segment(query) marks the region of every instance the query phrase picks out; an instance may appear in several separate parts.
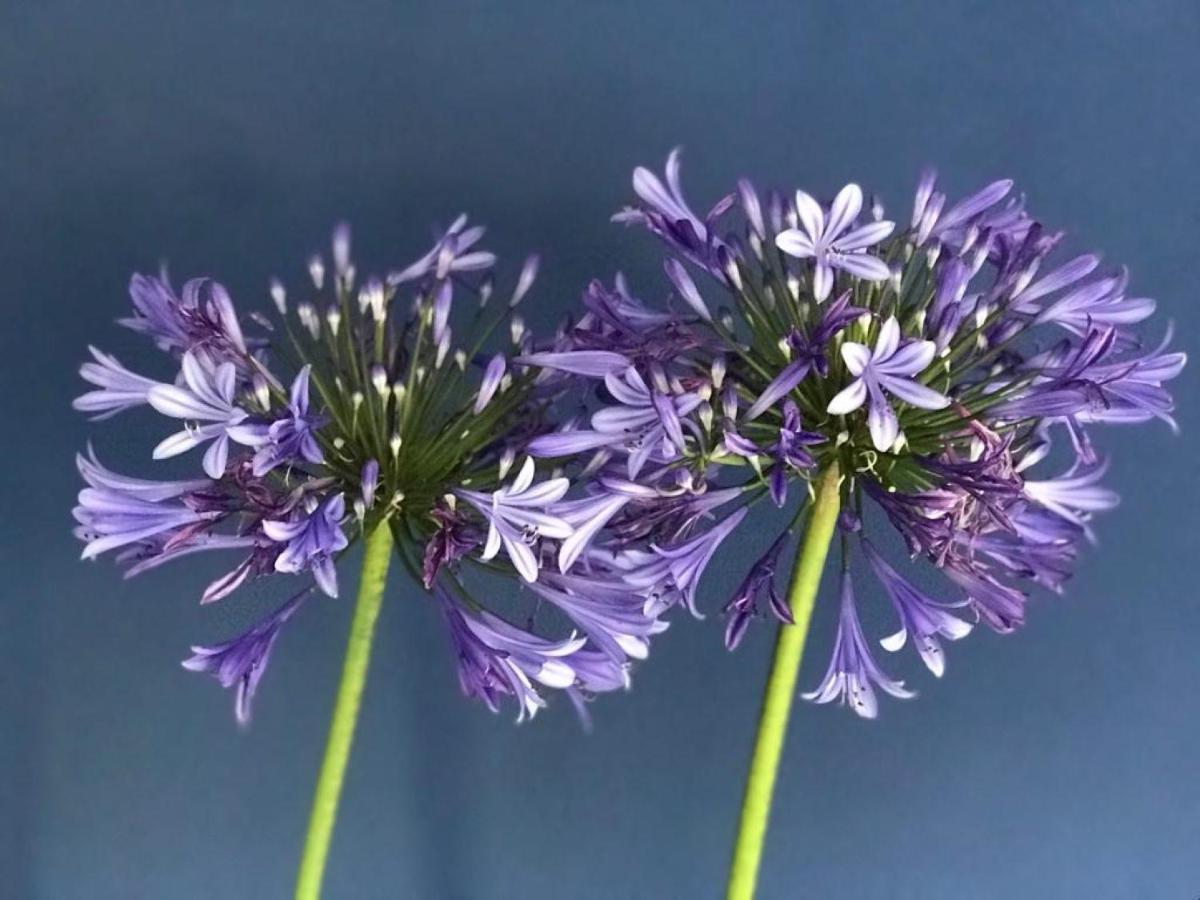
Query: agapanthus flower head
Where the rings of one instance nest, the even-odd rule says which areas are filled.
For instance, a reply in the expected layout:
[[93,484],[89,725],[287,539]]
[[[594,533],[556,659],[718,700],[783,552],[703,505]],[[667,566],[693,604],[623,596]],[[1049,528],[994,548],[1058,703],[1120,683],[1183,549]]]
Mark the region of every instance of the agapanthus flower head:
[[[566,462],[583,453],[588,471],[625,482],[634,499],[613,519],[612,532],[629,545],[610,551],[628,579],[654,604],[681,599],[667,575],[669,560],[708,561],[692,550],[727,538],[751,502],[813,495],[817,478],[837,466],[841,502],[861,537],[863,552],[902,626],[883,646],[913,645],[935,675],[944,669],[941,641],[962,638],[976,619],[1003,633],[1022,624],[1030,586],[1061,590],[1092,530],[1093,516],[1117,504],[1092,443],[1092,426],[1172,419],[1168,385],[1186,361],[1165,342],[1147,348],[1135,327],[1154,312],[1154,301],[1127,293],[1130,277],[1124,268],[1106,269],[1094,253],[1058,258],[1062,237],[1029,215],[1009,180],[997,180],[956,203],[939,190],[932,170],[921,175],[911,215],[888,217],[878,200],[867,207],[861,187],[847,184],[827,202],[804,190],[762,195],[745,179],[700,218],[684,195],[677,151],[661,178],[639,167],[632,183],[637,202],[617,218],[646,227],[665,244],[668,302],[658,307],[636,300],[622,279],[615,293],[590,288],[589,311],[535,362],[586,384],[587,415],[531,442],[529,453]],[[846,576],[835,662],[817,700],[845,697],[864,716],[875,712],[873,685],[901,697],[909,693],[882,672],[859,623]],[[944,599],[928,597],[887,560],[864,535],[881,523],[872,506],[898,531],[909,551],[945,573],[954,589]],[[727,644],[736,646],[765,591],[780,619],[786,610],[772,591],[774,569],[784,547],[776,545],[756,564],[730,604]],[[676,550],[653,552],[636,543],[673,522],[683,523]],[[679,514],[727,490],[740,499],[682,519]],[[1039,474],[1064,455],[1066,470],[1050,476]],[[596,295],[622,299],[597,307]],[[685,588],[681,600],[693,606],[695,593]]]
[[[244,329],[227,290],[211,279],[190,280],[178,294],[164,277],[135,276],[131,285],[135,313],[121,323],[149,338],[170,360],[161,378],[136,374],[96,348],[80,373],[93,388],[75,406],[101,419],[143,406],[170,420],[153,458],[202,456],[194,477],[166,481],[118,475],[89,454],[78,459],[86,483],[74,513],[87,558],[114,551],[131,575],[203,550],[230,555],[233,567],[202,591],[203,602],[222,600],[248,581],[273,575],[303,579],[325,596],[339,595],[338,562],[352,544],[380,527],[391,530],[400,560],[446,614],[457,651],[463,689],[494,707],[501,696],[511,696],[522,719],[540,709],[542,688],[565,689],[574,701],[627,684],[630,659],[645,657],[648,638],[665,627],[632,589],[617,590],[612,567],[578,560],[615,539],[605,528],[622,504],[575,486],[526,454],[529,442],[556,429],[548,411],[565,380],[536,366],[539,356],[556,350],[554,338],[540,343],[513,311],[533,286],[539,260],[528,258],[507,301],[492,298],[495,255],[481,247],[485,231],[462,216],[455,220],[417,261],[384,277],[359,277],[346,226],[336,228],[329,263],[314,255],[300,284],[270,283],[277,324],[256,315],[257,329]],[[186,665],[238,689],[237,716],[243,721],[279,632],[301,604],[296,599],[232,641],[196,651]],[[474,600],[459,571],[467,565],[540,589],[525,595],[535,608],[550,600],[567,619],[509,624]],[[658,421],[658,388],[631,377],[617,388],[640,404],[639,422]],[[668,426],[647,441],[646,459],[660,459],[666,442],[684,443],[678,427]],[[677,402],[679,417],[692,412],[699,398]]]

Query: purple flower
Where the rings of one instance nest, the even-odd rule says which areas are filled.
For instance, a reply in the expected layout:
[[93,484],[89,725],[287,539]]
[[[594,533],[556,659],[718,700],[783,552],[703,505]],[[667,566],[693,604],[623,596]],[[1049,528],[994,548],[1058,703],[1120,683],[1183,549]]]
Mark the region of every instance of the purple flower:
[[572,534],[563,541],[559,549],[558,563],[560,572],[567,573],[580,556],[584,554],[600,532],[632,499],[632,494],[615,492],[598,494],[577,500],[559,502],[554,508],[554,512],[566,522],[573,530]]
[[691,209],[683,196],[680,181],[680,148],[674,148],[669,155],[665,167],[665,184],[644,166],[636,168],[633,175],[633,189],[645,206],[640,209],[625,209],[612,218],[619,222],[640,222],[686,258],[721,279],[726,279],[724,261],[728,254],[728,247],[714,234],[714,224],[734,203],[733,195],[723,196],[702,221]]
[[120,475],[103,466],[89,450],[89,456],[77,455],[77,467],[89,486],[80,491],[73,515],[79,525],[75,534],[86,543],[82,558],[90,559],[108,551],[148,541],[166,535],[177,540],[190,535],[222,516],[220,512],[198,510],[181,499],[190,492],[202,490],[212,484],[206,479],[170,481],[155,481]]
[[560,609],[584,632],[596,647],[614,661],[622,664],[627,658],[646,659],[649,651],[649,638],[665,630],[669,626],[646,611],[642,598],[620,579],[599,575],[568,575],[548,573],[530,587],[536,594]]
[[262,476],[281,465],[305,462],[320,466],[324,461],[324,454],[317,440],[317,432],[328,421],[326,417],[310,412],[309,395],[310,366],[304,366],[293,381],[285,415],[269,424],[250,423],[235,425],[228,429],[228,434],[240,443],[257,448],[251,465],[254,476]]
[[802,695],[805,699],[822,704],[837,700],[849,706],[861,717],[872,719],[877,715],[876,687],[897,698],[905,699],[913,697],[915,693],[906,689],[903,681],[893,680],[878,667],[872,656],[857,616],[851,579],[848,571],[843,571],[841,583],[841,602],[838,628],[830,665],[819,687],[813,691]]
[[[208,368],[189,350],[182,356],[182,375],[184,386],[158,384],[148,392],[148,403],[163,415],[188,421],[187,427],[158,443],[153,454],[155,459],[169,458],[180,454],[208,441],[213,441],[203,459],[204,470],[211,478],[221,478],[228,461],[230,429],[248,418],[248,413],[236,404],[237,386],[237,373],[233,363],[222,363],[214,368]],[[194,427],[193,421],[211,423]]]
[[175,353],[190,352],[201,357],[214,366],[222,362],[232,362],[241,369],[248,354],[248,348],[229,295],[223,286],[209,279],[201,278],[188,281],[177,298],[166,279],[134,275],[129,286],[135,316],[119,320],[122,325],[147,336],[162,350]]
[[532,682],[563,690],[576,684],[576,675],[569,658],[584,646],[586,639],[573,636],[563,641],[546,640],[515,627],[484,610],[470,612],[446,596],[439,594],[458,663],[459,679],[464,694],[481,700],[495,713],[503,696],[511,696],[518,705],[518,722],[534,716],[546,703]]
[[678,455],[684,444],[682,418],[693,412],[702,401],[695,391],[668,395],[657,386],[651,388],[633,366],[620,373],[611,370],[605,377],[605,385],[618,404],[602,408],[591,416],[592,430],[561,431],[539,436],[531,441],[527,449],[532,456],[554,457],[574,454],[601,447],[620,449],[627,453],[627,470],[630,478],[635,478],[649,459],[668,461]]
[[307,588],[276,611],[240,635],[228,641],[210,646],[192,646],[193,656],[183,661],[182,666],[190,671],[210,673],[224,688],[236,688],[235,715],[240,726],[249,725],[253,698],[269,661],[270,654],[281,629],[301,605],[308,593]]
[[942,572],[966,592],[969,606],[996,632],[1002,634],[1010,633],[1024,623],[1026,595],[1015,588],[1004,584],[982,566],[967,560],[949,558],[942,567]]
[[794,622],[791,611],[786,601],[778,592],[775,582],[775,572],[780,553],[791,533],[790,529],[780,534],[767,551],[752,567],[736,593],[722,610],[728,617],[725,635],[725,645],[728,650],[735,650],[739,645],[752,618],[759,615],[758,599],[765,587],[771,610],[779,621],[789,624]]
[[782,507],[786,504],[789,470],[798,471],[813,468],[816,464],[814,458],[803,448],[827,442],[823,434],[801,430],[800,411],[795,403],[789,400],[784,403],[783,419],[776,442],[769,450],[774,459],[769,482],[771,496],[777,506]]
[[432,588],[442,568],[456,561],[475,549],[483,539],[478,529],[474,527],[457,511],[441,503],[429,513],[438,525],[433,534],[426,542],[422,568],[422,580],[427,590]]
[[973,626],[947,612],[953,605],[939,602],[929,597],[904,578],[882,558],[870,542],[863,537],[862,546],[873,571],[891,600],[900,620],[900,628],[896,633],[881,640],[881,645],[891,653],[902,649],[910,635],[919,654],[930,672],[939,678],[943,675],[945,666],[944,656],[938,638],[943,637],[949,640],[957,640],[967,635]]
[[569,481],[564,478],[552,478],[534,486],[535,466],[532,457],[528,457],[512,484],[490,494],[461,489],[457,493],[469,502],[488,522],[488,531],[481,559],[488,560],[494,558],[503,546],[515,568],[525,581],[532,582],[537,579],[540,564],[532,548],[539,538],[563,539],[571,536],[573,529],[565,520],[545,510],[563,498],[569,488]]
[[389,286],[396,287],[406,283],[422,280],[431,275],[437,280],[443,280],[452,274],[485,270],[493,267],[497,258],[491,252],[470,250],[483,237],[484,229],[478,226],[467,228],[467,216],[461,214],[437,240],[432,248],[423,256],[402,271],[389,273],[386,280]]
[[[926,169],[921,175],[916,192],[911,224],[917,246],[923,246],[932,236],[961,244],[963,236],[968,228],[995,207],[1012,190],[1013,182],[1007,179],[996,181],[964,199],[943,213],[946,196],[935,190],[937,175],[934,169]],[[1017,215],[1014,222],[1006,217],[989,223],[995,231],[1000,224],[1006,225],[1005,232],[1017,232],[1018,223],[1028,222]]]
[[1075,468],[1060,477],[1046,480],[1026,480],[1024,484],[1025,493],[1032,499],[1061,518],[1081,528],[1091,541],[1095,539],[1088,523],[1093,513],[1113,509],[1119,504],[1119,497],[1116,492],[1097,484],[1107,470],[1106,463],[1089,468]]
[[843,359],[854,380],[830,401],[826,411],[832,415],[845,415],[868,403],[868,425],[875,448],[881,451],[890,449],[900,434],[898,419],[883,391],[918,408],[933,410],[946,408],[950,402],[947,397],[914,381],[911,377],[925,370],[933,360],[936,350],[932,341],[909,341],[901,346],[899,326],[894,316],[888,318],[882,325],[873,351],[861,344],[846,341],[842,346]]
[[808,194],[802,191],[796,192],[796,209],[802,227],[785,230],[776,236],[776,246],[790,256],[814,260],[812,293],[818,302],[825,300],[833,289],[835,268],[861,279],[871,281],[888,280],[891,272],[884,261],[865,252],[868,248],[887,238],[894,229],[894,222],[878,221],[850,230],[861,211],[863,198],[858,184],[848,184],[838,194],[833,203],[827,220],[821,206]]
[[95,361],[84,363],[80,368],[80,376],[86,381],[97,386],[99,390],[89,391],[74,400],[73,407],[77,410],[94,414],[93,420],[103,420],[131,408],[147,403],[149,391],[159,383],[136,374],[123,367],[114,356],[106,354],[94,347],[88,347]]
[[338,493],[319,501],[310,497],[303,510],[298,510],[288,520],[264,520],[261,529],[273,541],[286,545],[275,561],[275,571],[286,573],[311,572],[322,591],[330,597],[338,597],[337,575],[333,557],[349,544],[341,526],[345,513],[344,494]]
[[668,547],[653,546],[653,552],[641,558],[638,564],[625,572],[626,581],[641,592],[646,599],[646,612],[656,616],[681,600],[696,619],[702,617],[696,605],[696,590],[704,571],[724,539],[738,526],[747,513],[746,507],[729,514],[722,522],[694,538]]

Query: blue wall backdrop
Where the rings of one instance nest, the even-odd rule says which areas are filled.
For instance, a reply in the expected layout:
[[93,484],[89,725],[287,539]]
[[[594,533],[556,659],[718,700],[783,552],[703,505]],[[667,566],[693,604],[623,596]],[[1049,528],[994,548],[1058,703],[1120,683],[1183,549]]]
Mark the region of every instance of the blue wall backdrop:
[[[212,568],[199,562],[124,583],[110,564],[83,565],[69,533],[76,451],[91,435],[115,465],[144,458],[160,430],[145,417],[95,429],[69,410],[86,344],[99,341],[133,364],[150,358],[111,324],[125,310],[128,274],[168,260],[174,275],[217,274],[244,307],[263,302],[269,275],[297,277],[336,219],[351,219],[365,266],[404,263],[426,247],[429,226],[467,208],[492,227],[491,242],[514,270],[526,248],[541,250],[546,265],[527,317],[546,327],[574,302],[587,279],[623,267],[647,296],[666,290],[653,243],[606,220],[628,198],[630,170],[684,144],[686,186],[700,207],[742,175],[824,194],[855,178],[905,209],[920,165],[936,162],[955,193],[1000,175],[1016,177],[1039,215],[1133,269],[1136,291],[1157,297],[1187,350],[1200,327],[1196,261],[1200,235],[1200,7],[1195,3],[521,4],[7,2],[0,6],[0,411],[5,444],[0,485],[0,895],[6,899],[284,897],[289,893],[349,617],[345,601],[309,609],[281,639],[249,732],[234,728],[229,694],[178,667],[189,643],[226,636],[279,587],[253,587],[218,610],[194,602]],[[1176,384],[1182,437],[1161,426],[1104,435],[1123,499],[1066,596],[1034,603],[1027,629],[1006,639],[982,632],[952,649],[948,674],[938,683],[906,661],[895,663],[921,698],[887,703],[874,724],[837,709],[801,704],[792,723],[762,884],[763,898],[1192,898],[1200,896],[1200,609],[1197,604],[1200,390],[1195,366]],[[735,656],[721,650],[721,620],[678,621],[637,674],[633,693],[597,703],[595,734],[584,736],[565,703],[521,728],[460,698],[440,621],[398,577],[389,592],[327,884],[330,898],[707,898],[720,894],[771,635],[759,627]],[[737,581],[748,550],[719,556],[701,599],[714,612]],[[811,688],[825,667],[833,622],[825,597],[801,681]]]

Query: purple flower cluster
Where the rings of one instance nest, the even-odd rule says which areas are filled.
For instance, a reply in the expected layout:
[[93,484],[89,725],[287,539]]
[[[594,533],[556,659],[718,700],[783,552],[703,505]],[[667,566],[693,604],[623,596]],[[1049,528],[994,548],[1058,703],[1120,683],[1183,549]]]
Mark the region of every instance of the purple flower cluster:
[[[661,178],[639,167],[632,178],[637,202],[615,218],[646,228],[664,242],[670,295],[661,309],[639,299],[622,276],[586,287],[582,311],[548,338],[538,340],[514,311],[535,281],[537,258],[527,261],[506,304],[491,303],[496,257],[479,247],[485,231],[460,216],[416,262],[383,278],[358,280],[346,228],[335,231],[331,266],[314,256],[298,303],[275,281],[270,293],[282,321],[259,338],[246,338],[228,293],[212,280],[194,279],[177,295],[164,278],[133,278],[134,316],[121,321],[172,358],[176,374],[166,382],[138,374],[96,348],[80,373],[92,387],[75,405],[99,419],[144,406],[175,422],[152,454],[161,459],[204,448],[198,476],[174,481],[118,476],[89,453],[78,461],[86,486],[74,511],[86,558],[114,551],[131,575],[201,550],[236,553],[236,564],[201,595],[209,603],[270,572],[302,576],[310,585],[232,642],[198,648],[185,664],[237,689],[237,716],[244,721],[275,640],[313,587],[336,598],[339,557],[374,528],[390,528],[400,560],[444,615],[463,691],[495,710],[508,697],[523,720],[544,706],[546,690],[563,690],[579,709],[595,694],[628,687],[630,670],[677,606],[701,618],[698,587],[709,563],[760,500],[782,507],[810,495],[825,472],[839,472],[844,579],[829,672],[809,699],[845,702],[863,716],[877,714],[876,690],[903,698],[913,694],[879,666],[858,615],[848,553],[857,547],[896,616],[897,631],[879,642],[890,653],[911,645],[935,677],[944,672],[943,642],[962,639],[979,621],[1002,633],[1022,625],[1031,587],[1061,590],[1092,531],[1093,516],[1117,505],[1092,440],[1093,425],[1172,421],[1168,386],[1186,362],[1168,341],[1146,346],[1134,327],[1153,314],[1154,301],[1129,295],[1126,271],[1103,271],[1095,254],[1058,259],[1062,238],[1028,214],[1005,180],[950,204],[931,173],[922,174],[906,228],[850,183],[826,206],[806,191],[761,194],[745,180],[700,218],[683,196],[677,150]],[[754,565],[725,609],[731,650],[764,611],[787,623],[792,613],[776,582],[778,565],[808,506],[800,501],[795,517]],[[873,530],[884,522],[949,581],[952,597],[931,596],[885,559]],[[517,625],[476,601],[462,577],[466,568],[508,575],[534,609]],[[281,379],[274,344],[283,342],[301,364]],[[473,294],[471,319],[455,298]]]
[[[628,544],[584,555],[614,565],[653,610],[681,603],[697,614],[695,585],[713,550],[742,522],[747,506],[767,497],[784,507],[793,479],[809,494],[818,474],[838,466],[845,554],[857,545],[893,608],[900,630],[880,642],[890,652],[911,644],[934,676],[945,671],[941,641],[963,638],[978,620],[1003,633],[1020,626],[1031,586],[1061,590],[1091,532],[1093,515],[1116,506],[1117,496],[1099,483],[1105,467],[1091,440],[1091,425],[1171,421],[1172,400],[1166,387],[1186,362],[1164,342],[1146,347],[1133,327],[1153,314],[1154,302],[1127,294],[1127,272],[1102,272],[1095,254],[1057,260],[1063,234],[1049,231],[1011,195],[1012,182],[998,181],[951,205],[929,171],[920,178],[909,228],[897,228],[876,200],[865,213],[861,188],[847,184],[826,207],[806,192],[761,194],[745,180],[701,219],[683,198],[678,150],[669,157],[665,180],[638,168],[632,183],[639,202],[615,218],[647,227],[670,251],[665,267],[675,303],[658,310],[636,298],[620,277],[611,290],[594,283],[585,296],[586,313],[550,349],[522,359],[586,384],[601,403],[528,444],[528,452],[590,474],[596,496],[612,498],[610,531]],[[838,631],[829,672],[810,700],[842,700],[864,716],[876,715],[876,688],[900,698],[913,694],[881,669],[862,630],[845,558]],[[774,582],[788,527],[753,567],[727,608],[726,644],[735,648],[764,598],[777,619],[789,621],[791,613]],[[935,600],[887,562],[865,531],[880,524],[868,501],[895,527],[911,554],[923,557],[947,577],[957,596]],[[692,273],[708,276],[721,300],[707,301]],[[1034,474],[1058,460],[1058,475]]]
[[[165,278],[133,277],[134,316],[121,321],[169,356],[176,374],[164,381],[134,373],[96,348],[80,373],[93,388],[75,406],[99,419],[144,406],[172,421],[171,431],[152,452],[156,460],[202,450],[199,473],[183,480],[153,480],[116,474],[89,454],[78,459],[85,486],[74,513],[86,559],[113,552],[131,576],[192,553],[216,550],[236,557],[231,569],[201,592],[204,604],[224,599],[244,583],[273,573],[302,577],[306,586],[243,634],[218,645],[195,647],[185,667],[210,674],[237,692],[236,715],[244,724],[277,636],[315,588],[331,598],[339,595],[338,561],[354,542],[377,528],[390,528],[402,561],[444,611],[464,690],[494,708],[507,695],[523,719],[544,705],[543,689],[562,689],[578,707],[594,694],[627,687],[631,661],[646,657],[649,638],[667,626],[625,582],[620,558],[598,558],[618,541],[607,523],[634,495],[597,493],[562,476],[544,473],[523,450],[530,440],[553,429],[546,413],[565,380],[509,358],[544,351],[514,312],[536,279],[537,257],[527,260],[506,303],[490,303],[495,255],[478,248],[485,231],[460,217],[418,261],[386,277],[358,281],[345,226],[334,233],[332,265],[314,256],[297,303],[278,280],[269,291],[282,320],[276,326],[256,315],[265,336],[248,340],[227,291],[209,279],[193,280],[177,295]],[[556,606],[565,616],[513,625],[473,601],[458,571],[466,565],[516,576],[535,606]],[[474,294],[473,317],[456,341],[455,295]],[[282,341],[301,364],[289,381],[280,376],[275,345]],[[510,334],[512,344],[488,355],[483,350],[495,332]]]

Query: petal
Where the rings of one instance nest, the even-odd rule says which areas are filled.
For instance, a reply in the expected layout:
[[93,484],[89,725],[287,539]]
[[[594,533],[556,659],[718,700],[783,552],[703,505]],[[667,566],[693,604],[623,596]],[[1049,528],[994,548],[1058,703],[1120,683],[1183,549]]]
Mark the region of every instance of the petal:
[[213,442],[205,453],[203,459],[203,469],[212,479],[219,479],[224,475],[228,459],[229,438],[223,434]]
[[887,359],[877,364],[876,369],[879,373],[898,376],[905,376],[916,375],[928,367],[936,355],[936,344],[931,341],[911,341],[897,350]]
[[519,494],[527,490],[532,484],[536,471],[536,467],[532,457],[526,456],[525,461],[514,480],[508,489],[508,494]]
[[525,450],[531,455],[543,458],[567,456],[580,452],[610,445],[620,437],[610,433],[604,433],[591,430],[581,430],[579,431],[558,432],[539,436],[531,441]]
[[908,379],[884,375],[879,375],[878,379],[882,387],[895,397],[915,407],[930,410],[939,410],[948,407],[951,401],[945,396],[930,388]]
[[851,374],[859,377],[871,362],[871,351],[864,345],[854,342],[846,342],[841,349],[842,356]]
[[895,316],[890,316],[881,326],[872,356],[873,360],[879,362],[885,361],[895,353],[899,344],[900,334],[899,326]]
[[867,389],[863,379],[858,378],[836,395],[827,406],[827,413],[834,415],[845,415],[861,407],[867,397]]
[[874,281],[883,281],[891,277],[891,271],[884,261],[876,257],[863,252],[844,253],[832,252],[828,255],[829,262],[836,267],[863,280]]
[[206,402],[194,392],[172,385],[157,385],[149,390],[147,400],[154,409],[164,415],[174,418],[212,421],[225,419],[228,413]]
[[895,228],[895,223],[887,220],[882,220],[864,225],[843,236],[831,244],[832,248],[842,252],[850,252],[860,250],[874,245],[891,235]]
[[537,581],[538,571],[537,561],[531,549],[519,535],[510,534],[507,529],[500,534],[505,548],[512,563],[523,580],[531,583]]
[[815,300],[819,303],[826,299],[832,290],[834,281],[833,270],[829,263],[822,260],[817,262],[814,267],[813,278],[813,292]]
[[592,377],[603,377],[610,372],[623,370],[629,366],[629,360],[620,354],[610,351],[594,351],[544,352],[529,354],[517,357],[513,360],[515,364],[552,369]]
[[886,400],[873,400],[870,405],[868,416],[868,426],[875,448],[882,452],[889,450],[896,441],[899,434],[899,423],[893,410]]
[[496,556],[499,551],[502,542],[499,528],[495,521],[490,522],[484,548],[480,558],[485,561],[490,560]]
[[186,428],[181,431],[167,437],[155,447],[152,454],[154,459],[166,459],[184,453],[200,444],[204,439],[199,429]]
[[815,255],[815,248],[812,241],[807,234],[798,229],[789,229],[778,234],[775,239],[776,246],[783,252],[791,256],[801,258],[809,258]]
[[759,397],[746,412],[744,421],[752,421],[793,390],[803,379],[808,373],[810,367],[808,363],[803,361],[796,361],[785,367],[774,380],[770,382]]
[[815,247],[821,243],[825,228],[825,219],[823,211],[815,199],[805,192],[798,190],[795,199],[796,207],[799,219]]
[[861,211],[863,199],[861,188],[857,184],[851,183],[843,187],[839,192],[832,203],[828,221],[825,228],[825,240],[832,242],[855,221]]
[[671,258],[666,261],[665,266],[666,273],[680,295],[696,314],[706,321],[711,322],[713,317],[701,297],[695,284],[684,268],[677,260]]

